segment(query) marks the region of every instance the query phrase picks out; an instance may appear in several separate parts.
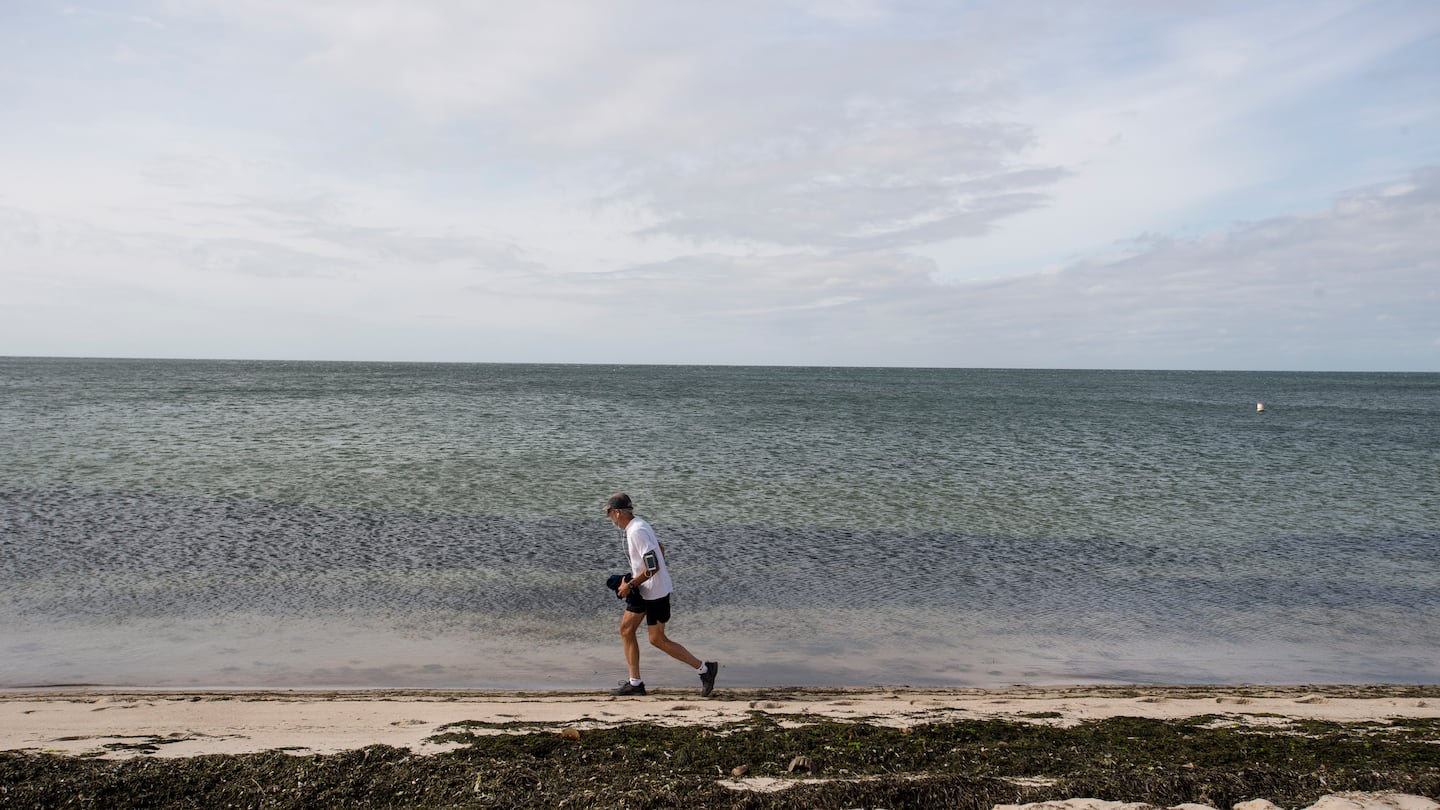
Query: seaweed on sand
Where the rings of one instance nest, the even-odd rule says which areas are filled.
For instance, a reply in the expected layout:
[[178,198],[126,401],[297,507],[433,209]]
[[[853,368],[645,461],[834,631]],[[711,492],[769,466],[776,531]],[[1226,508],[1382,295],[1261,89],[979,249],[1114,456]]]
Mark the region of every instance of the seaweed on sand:
[[[1282,806],[1301,807],[1328,793],[1346,790],[1390,790],[1440,796],[1440,720],[1409,720],[1388,725],[1300,722],[1274,727],[1217,725],[1213,716],[1176,721],[1116,717],[1066,728],[996,720],[945,722],[898,730],[866,723],[815,721],[792,727],[794,718],[755,713],[748,720],[717,728],[634,724],[583,731],[577,741],[550,732],[473,734],[458,723],[441,736],[461,747],[425,757],[382,745],[328,756],[298,756],[279,753],[163,759],[102,760],[20,752],[0,753],[0,807],[297,807],[742,807],[746,808],[933,807],[971,808],[1081,796],[1169,805],[1193,801],[1223,808],[1250,798],[1268,798]],[[745,779],[764,778],[791,787],[770,793],[726,787],[736,766],[748,766]],[[809,758],[809,770],[788,770],[796,756]]]

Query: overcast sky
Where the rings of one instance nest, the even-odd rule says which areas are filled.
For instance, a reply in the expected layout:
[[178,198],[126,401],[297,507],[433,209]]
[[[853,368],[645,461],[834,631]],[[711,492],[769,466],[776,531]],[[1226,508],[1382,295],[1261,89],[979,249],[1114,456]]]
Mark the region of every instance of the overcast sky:
[[634,363],[1440,371],[1440,2],[867,2],[863,0],[472,2],[465,0],[0,0],[0,355]]

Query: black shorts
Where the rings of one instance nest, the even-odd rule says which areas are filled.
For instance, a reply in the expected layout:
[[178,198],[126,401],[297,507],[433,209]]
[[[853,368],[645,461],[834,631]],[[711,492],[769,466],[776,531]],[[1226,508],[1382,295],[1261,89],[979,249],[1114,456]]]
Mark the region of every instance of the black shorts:
[[627,600],[626,612],[643,613],[646,617],[646,625],[662,624],[669,621],[671,615],[670,600],[670,595],[668,594],[658,599],[650,600],[637,596]]

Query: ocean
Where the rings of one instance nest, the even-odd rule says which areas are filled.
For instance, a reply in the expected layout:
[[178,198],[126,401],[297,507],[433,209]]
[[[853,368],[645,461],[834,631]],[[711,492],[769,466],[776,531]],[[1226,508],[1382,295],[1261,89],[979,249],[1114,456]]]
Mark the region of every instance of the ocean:
[[[603,581],[626,566],[621,535],[602,514],[606,495],[626,490],[665,544],[676,588],[669,634],[702,658],[722,661],[720,686],[1440,682],[1440,374],[993,370],[196,361],[0,358],[0,688],[67,685],[282,688],[607,689],[626,673],[617,632],[621,606]],[[688,668],[643,645],[641,663],[650,686],[690,688],[699,682]]]

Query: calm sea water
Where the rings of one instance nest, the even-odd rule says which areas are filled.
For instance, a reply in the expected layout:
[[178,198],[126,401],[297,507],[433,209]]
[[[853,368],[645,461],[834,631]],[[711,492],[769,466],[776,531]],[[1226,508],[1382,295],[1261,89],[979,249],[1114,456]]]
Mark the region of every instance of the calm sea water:
[[[677,590],[670,634],[700,656],[723,661],[722,685],[1299,682],[1440,682],[1440,375],[308,363],[0,359],[0,687],[79,683],[151,686],[606,688],[625,673],[616,631],[620,605],[602,584],[625,565],[619,533],[600,512],[605,495],[625,489],[668,546]],[[647,646],[641,660],[651,686],[692,686],[693,673]]]

